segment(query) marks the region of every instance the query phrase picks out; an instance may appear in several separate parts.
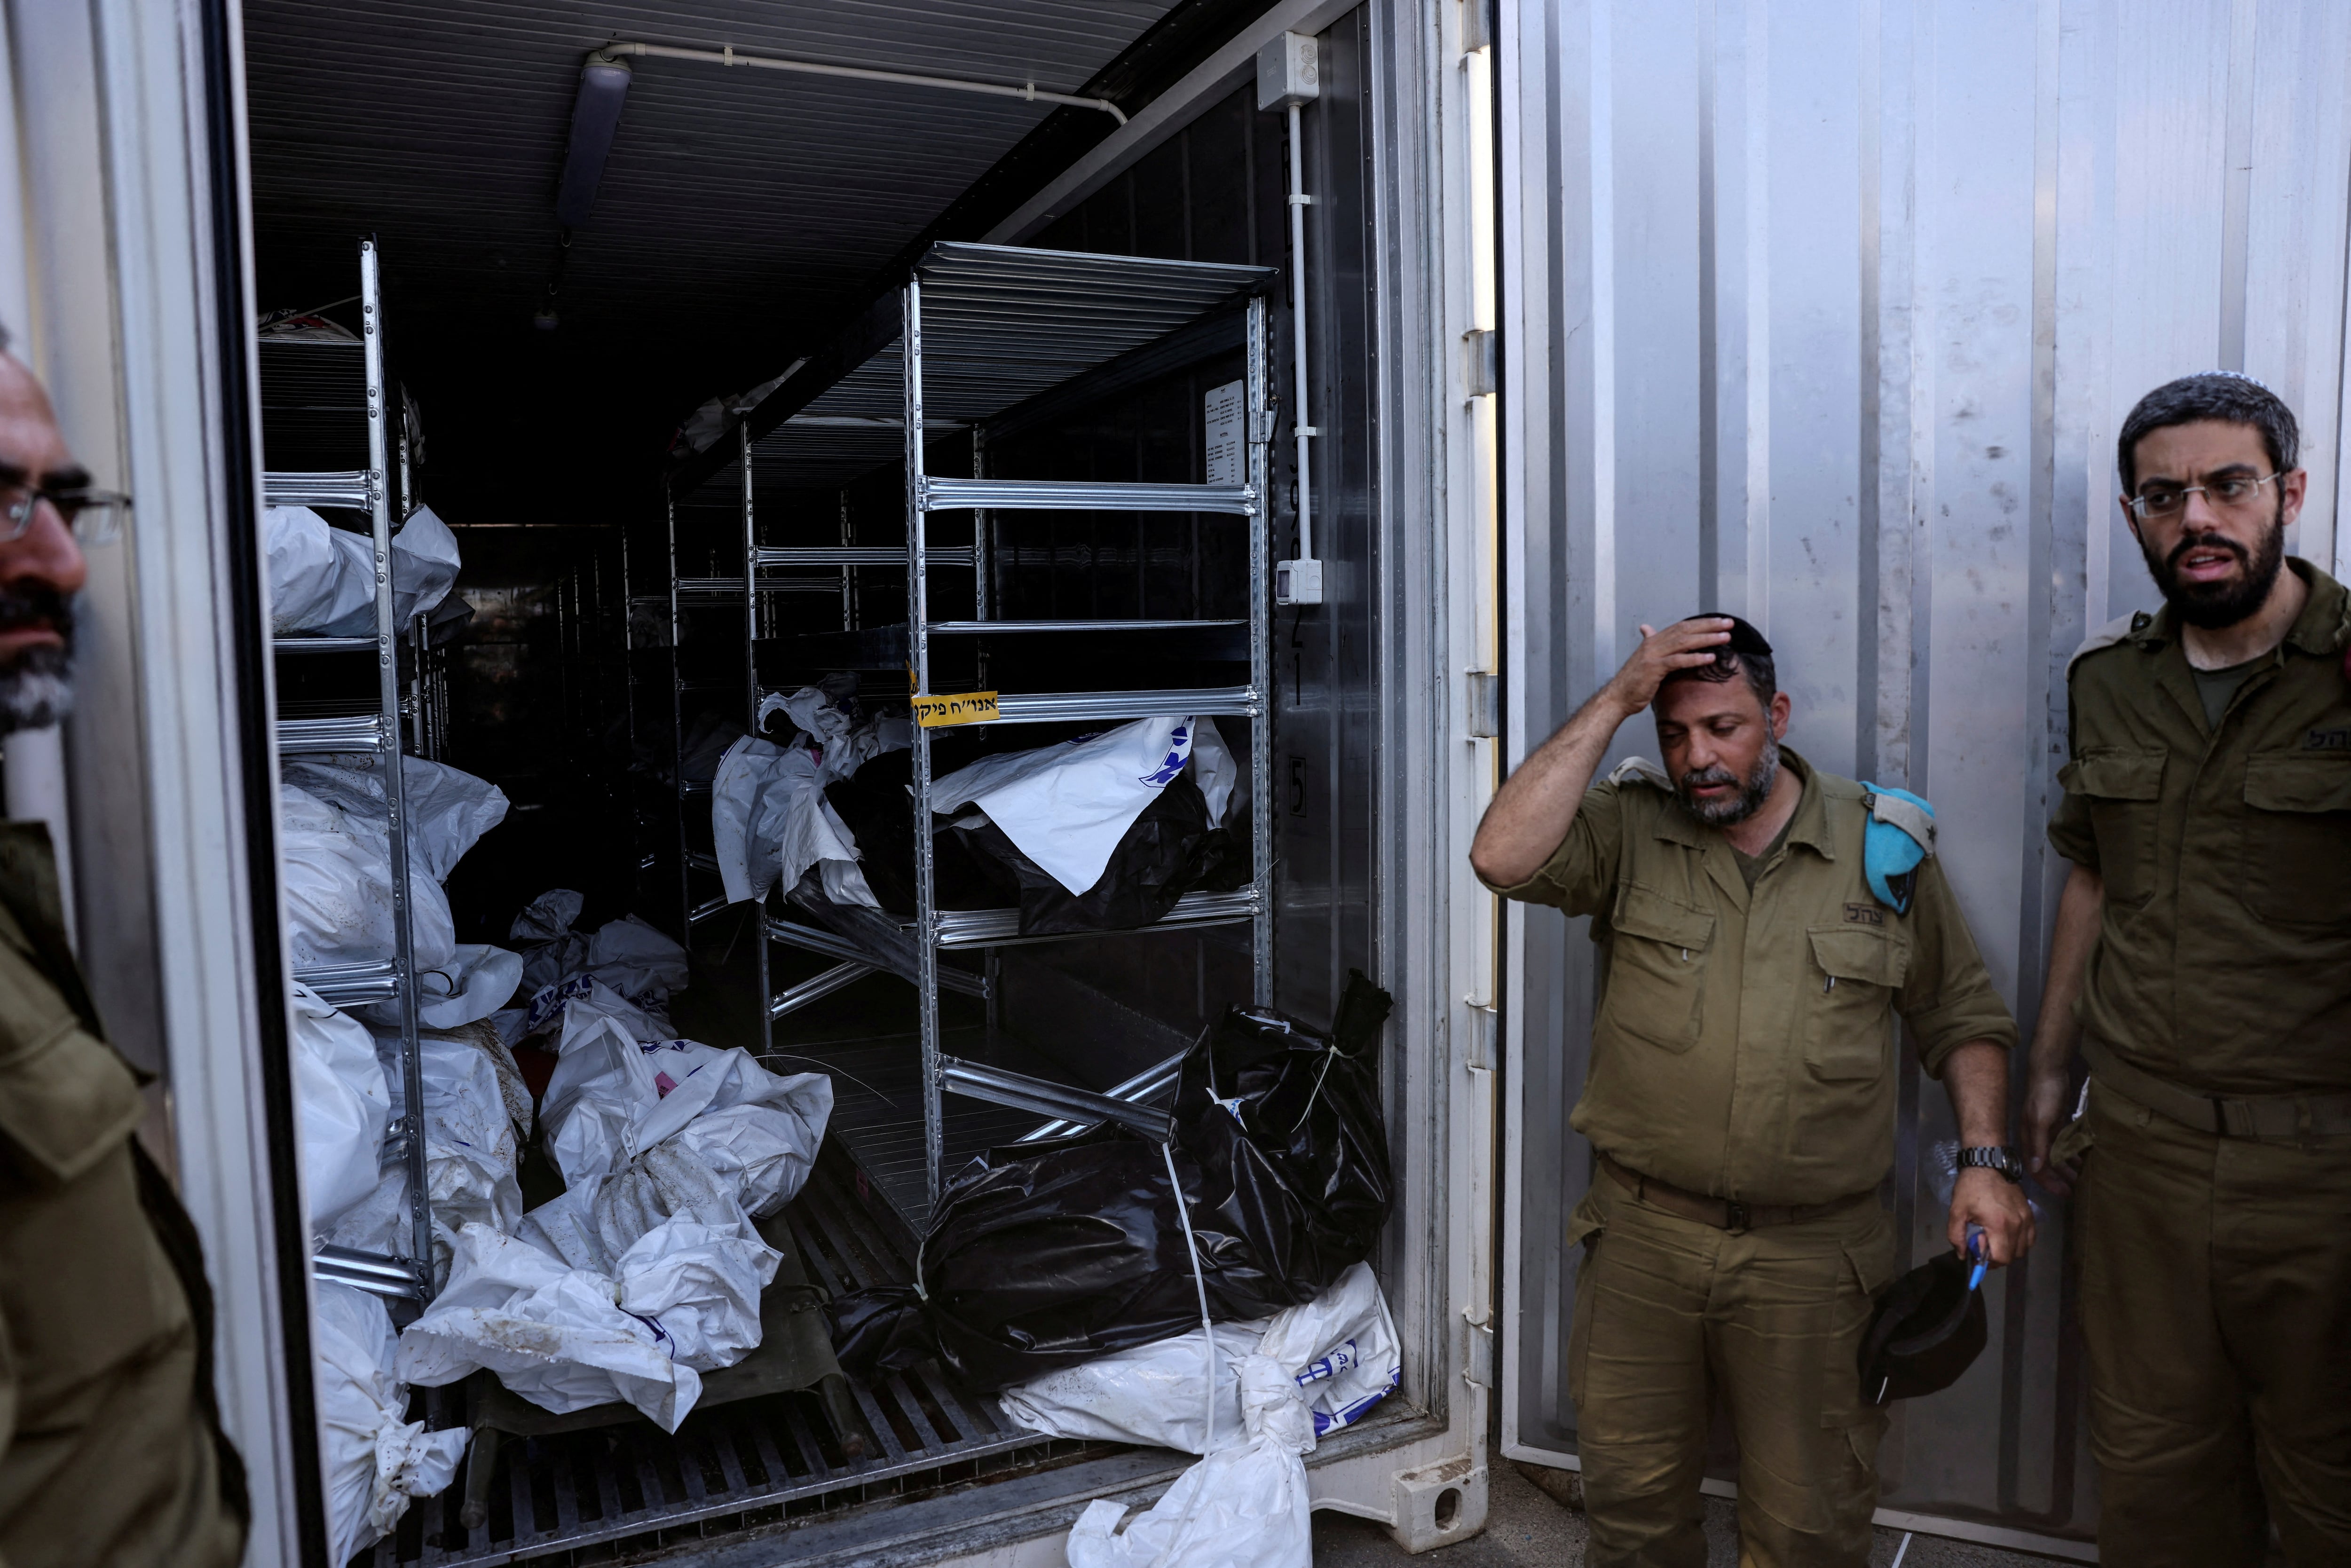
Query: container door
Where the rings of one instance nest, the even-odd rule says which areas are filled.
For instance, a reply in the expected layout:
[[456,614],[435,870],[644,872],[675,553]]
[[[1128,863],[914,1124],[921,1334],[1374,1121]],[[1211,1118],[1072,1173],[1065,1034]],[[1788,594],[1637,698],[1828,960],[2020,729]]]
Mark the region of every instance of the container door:
[[[2329,0],[2152,7],[2095,0],[1834,0],[1802,6],[1716,0],[1665,8],[1627,0],[1499,0],[1505,423],[1506,755],[1513,763],[1551,734],[1635,645],[1636,625],[1720,607],[1765,629],[1796,711],[1791,742],[1829,770],[1917,789],[1938,806],[1947,867],[1996,979],[2029,1029],[2064,864],[2044,842],[2065,737],[2064,664],[2088,631],[2155,598],[2114,497],[2114,431],[2141,393],[2181,372],[2237,368],[2277,389],[2302,417],[2312,497],[2289,548],[2340,574],[2337,397],[2344,353],[2345,72],[2351,9]],[[1991,1346],[1955,1388],[1898,1408],[1881,1455],[1888,1521],[2081,1555],[2095,1524],[2080,1344],[2067,1325],[2064,1206],[2043,1194],[2040,1248],[1993,1288]],[[1577,1430],[1563,1376],[1577,1259],[1560,1246],[1562,1221],[1589,1185],[1590,1150],[1566,1125],[1588,1060],[1593,951],[1582,922],[1518,904],[1502,915],[1507,955],[1503,1440],[1507,1455],[1573,1467]],[[1932,1150],[1954,1133],[1941,1087],[1907,1068],[1891,1191],[1907,1267],[1943,1244]],[[1615,756],[1656,750],[1646,720],[1621,732]]]

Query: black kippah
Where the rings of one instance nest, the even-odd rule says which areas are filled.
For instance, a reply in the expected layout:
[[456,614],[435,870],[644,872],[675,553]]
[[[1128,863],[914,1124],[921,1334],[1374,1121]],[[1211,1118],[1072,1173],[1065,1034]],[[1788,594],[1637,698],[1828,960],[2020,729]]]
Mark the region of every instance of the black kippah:
[[1729,641],[1725,646],[1726,651],[1735,653],[1769,657],[1772,655],[1772,647],[1757,628],[1741,618],[1725,615],[1719,612],[1703,612],[1691,619],[1720,618],[1729,620]]

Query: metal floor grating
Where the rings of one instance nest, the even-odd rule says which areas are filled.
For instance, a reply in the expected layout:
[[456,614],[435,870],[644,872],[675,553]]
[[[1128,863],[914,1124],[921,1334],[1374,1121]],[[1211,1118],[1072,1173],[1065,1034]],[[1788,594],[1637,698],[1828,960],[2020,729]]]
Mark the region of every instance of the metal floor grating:
[[[930,1364],[871,1384],[850,1379],[869,1457],[845,1459],[813,1392],[768,1396],[693,1411],[672,1437],[643,1422],[532,1439],[510,1437],[501,1448],[487,1521],[469,1532],[459,1525],[464,1475],[444,1494],[413,1506],[389,1537],[354,1561],[379,1568],[413,1564],[432,1568],[565,1558],[580,1549],[619,1541],[651,1549],[679,1531],[688,1538],[763,1521],[967,1479],[987,1471],[1088,1450],[1093,1446],[1048,1440],[1008,1424],[990,1401],[964,1396]],[[812,1281],[834,1293],[912,1278],[904,1229],[875,1194],[838,1145],[831,1140],[788,1218]],[[424,1390],[428,1425],[435,1429],[465,1422],[464,1387]]]

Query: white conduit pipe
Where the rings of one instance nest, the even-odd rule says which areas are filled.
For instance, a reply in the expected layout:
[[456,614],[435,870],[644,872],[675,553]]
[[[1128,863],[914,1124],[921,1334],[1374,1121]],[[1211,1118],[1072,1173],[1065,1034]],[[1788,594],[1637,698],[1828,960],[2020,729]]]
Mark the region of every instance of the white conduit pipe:
[[1069,95],[1038,89],[1032,84],[1015,86],[743,54],[727,45],[714,50],[621,40],[605,46],[590,57],[609,63],[617,57],[625,56],[668,58],[929,88],[1041,101],[1108,113],[1122,126],[1128,122],[1125,114],[1108,99]]
[[1298,532],[1298,559],[1310,561],[1315,559],[1311,521],[1310,440],[1320,434],[1308,418],[1307,319],[1304,209],[1313,200],[1303,192],[1302,143],[1300,106],[1293,101],[1287,109],[1290,174],[1289,208],[1291,251],[1291,301],[1292,305]]

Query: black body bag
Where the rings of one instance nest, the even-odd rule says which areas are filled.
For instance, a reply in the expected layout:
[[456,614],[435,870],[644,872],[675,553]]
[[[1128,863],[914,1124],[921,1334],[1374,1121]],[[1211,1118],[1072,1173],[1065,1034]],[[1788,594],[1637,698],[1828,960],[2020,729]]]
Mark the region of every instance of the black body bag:
[[[922,1243],[918,1286],[880,1287],[839,1297],[829,1310],[838,1359],[858,1375],[904,1368],[934,1355],[964,1385],[988,1392],[1119,1350],[1180,1334],[1197,1323],[1200,1311],[1184,1226],[1161,1146],[1114,1126],[992,1151],[968,1165],[944,1193]],[[1339,1019],[1352,1051],[1280,1014],[1232,1009],[1206,1033],[1183,1063],[1173,1161],[1187,1205],[1212,1320],[1250,1321],[1311,1300],[1373,1249],[1392,1195],[1372,1063],[1388,996],[1353,974]]]

